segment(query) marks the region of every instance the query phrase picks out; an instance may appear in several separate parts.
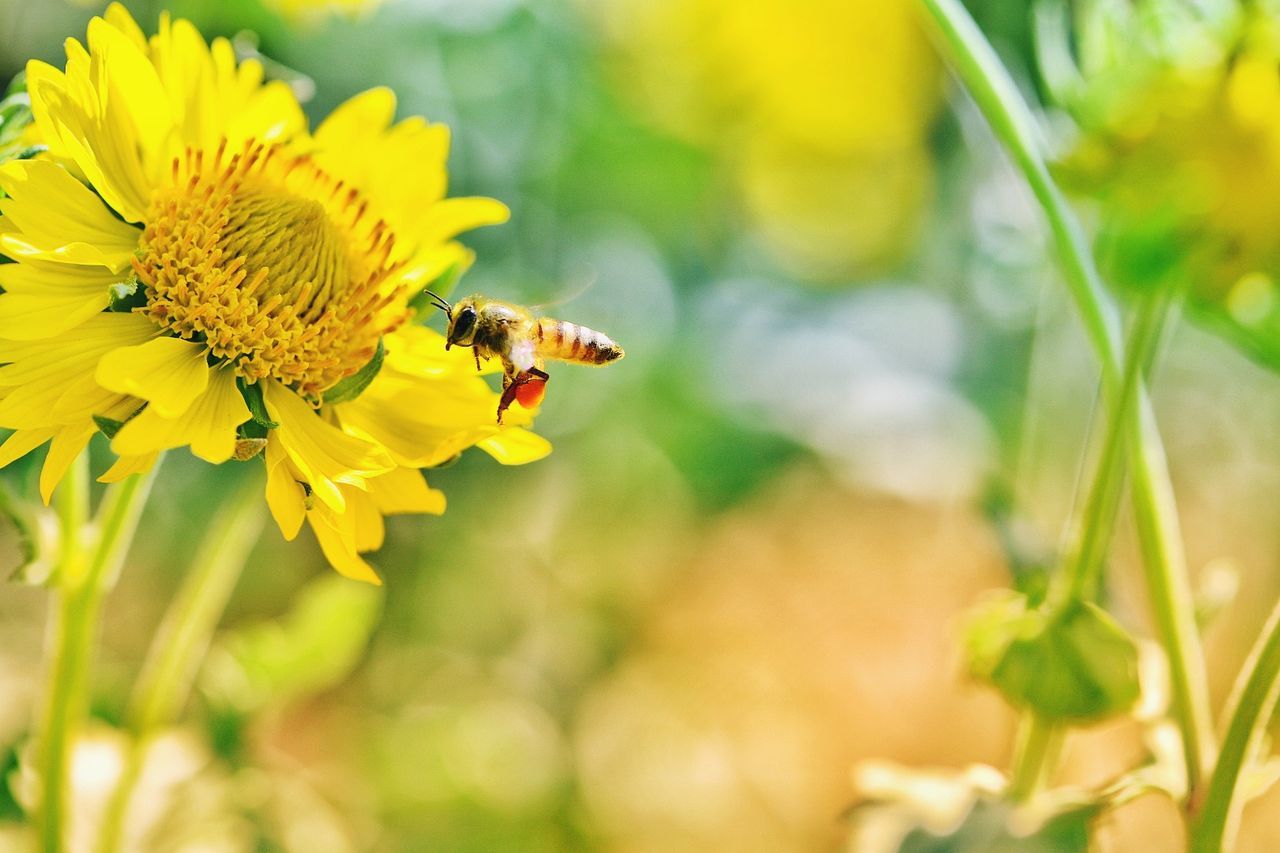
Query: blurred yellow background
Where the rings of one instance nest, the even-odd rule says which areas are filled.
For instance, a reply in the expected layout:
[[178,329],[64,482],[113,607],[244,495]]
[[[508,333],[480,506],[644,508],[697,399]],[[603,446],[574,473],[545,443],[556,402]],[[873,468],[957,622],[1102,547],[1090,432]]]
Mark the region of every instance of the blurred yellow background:
[[[961,677],[958,619],[987,590],[1011,585],[1022,553],[1053,553],[1070,509],[1098,381],[1035,208],[970,103],[954,92],[906,0],[575,0],[385,0],[379,4],[181,0],[125,3],[149,31],[163,8],[268,59],[268,73],[292,82],[313,121],[358,90],[385,84],[398,92],[400,113],[446,122],[452,130],[451,193],[491,195],[512,207],[511,223],[466,238],[479,257],[459,288],[532,304],[578,295],[553,311],[615,337],[629,357],[607,371],[557,370],[536,427],[557,449],[546,461],[514,470],[471,455],[431,478],[450,498],[443,518],[393,518],[375,564],[386,581],[382,593],[334,577],[311,539],[286,545],[270,526],[254,549],[184,722],[150,747],[127,836],[136,850],[815,851],[844,848],[859,763],[878,758],[924,769],[1008,764],[1015,717],[996,694]],[[1274,494],[1280,493],[1280,404],[1262,314],[1218,309],[1244,275],[1272,275],[1280,97],[1270,91],[1262,134],[1222,125],[1212,83],[1161,78],[1162,116],[1134,115],[1077,90],[1074,124],[1064,115],[1061,171],[1124,240],[1154,203],[1147,177],[1177,160],[1228,197],[1216,208],[1179,178],[1159,182],[1192,211],[1142,244],[1181,245],[1208,230],[1235,253],[1169,261],[1196,270],[1204,297],[1170,339],[1154,392],[1197,578],[1237,571],[1240,591],[1207,632],[1216,708],[1280,588]],[[166,461],[131,559],[108,601],[94,683],[95,728],[75,753],[76,830],[87,840],[122,765],[121,712],[147,646],[214,508],[250,471],[205,465],[181,453]],[[47,595],[12,583],[0,603],[0,849],[25,849],[23,760],[40,686]],[[0,78],[7,80],[32,56],[55,62],[101,4],[0,0]],[[1178,850],[1172,807],[1149,796],[1104,819],[1100,850]],[[1136,725],[1092,729],[1069,742],[1063,779],[1101,780],[1141,753]],[[979,0],[969,4],[1022,83],[1039,87],[1026,3]],[[1126,626],[1150,634],[1131,535],[1112,564],[1109,607]],[[1241,850],[1268,851],[1280,842],[1280,800],[1273,794],[1248,810]],[[9,495],[30,496],[38,459],[0,473]],[[1244,146],[1266,167],[1226,169]],[[1275,52],[1260,39],[1254,54],[1274,78]],[[994,494],[1011,495],[1012,515],[995,510]]]

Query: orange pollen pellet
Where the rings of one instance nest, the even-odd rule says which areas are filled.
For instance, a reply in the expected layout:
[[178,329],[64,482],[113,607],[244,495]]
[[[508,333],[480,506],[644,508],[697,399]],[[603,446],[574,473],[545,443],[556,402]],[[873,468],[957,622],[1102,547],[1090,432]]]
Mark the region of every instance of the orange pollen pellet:
[[246,381],[275,377],[306,396],[322,400],[323,392],[367,363],[380,338],[407,317],[403,290],[395,281],[402,264],[391,256],[392,235],[384,222],[367,220],[367,204],[357,190],[327,175],[309,157],[291,155],[276,146],[248,143],[237,153],[229,154],[224,141],[214,152],[190,149],[174,161],[170,183],[153,196],[133,269],[148,289],[146,306],[137,310],[181,338],[205,341],[214,357],[228,360]]

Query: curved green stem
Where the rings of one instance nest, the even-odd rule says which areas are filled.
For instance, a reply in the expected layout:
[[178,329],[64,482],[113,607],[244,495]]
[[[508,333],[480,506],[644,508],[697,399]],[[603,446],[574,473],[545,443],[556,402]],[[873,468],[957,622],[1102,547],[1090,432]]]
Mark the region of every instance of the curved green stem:
[[1240,778],[1249,763],[1258,759],[1265,740],[1268,726],[1280,698],[1280,603],[1278,603],[1240,673],[1227,706],[1228,726],[1220,755],[1191,831],[1189,848],[1192,853],[1212,853],[1233,848],[1244,800],[1240,790]]
[[[1057,246],[1067,283],[1099,363],[1108,419],[1113,422],[1121,411],[1124,353],[1117,310],[1103,286],[1081,227],[1049,172],[1032,114],[993,50],[959,0],[919,0],[936,27],[948,59],[1027,182],[1043,210]],[[1181,534],[1164,452],[1149,399],[1142,382],[1134,382],[1137,417],[1126,418],[1133,507],[1156,624],[1170,667],[1174,714],[1181,730],[1189,790],[1196,792],[1204,769],[1212,764],[1214,747],[1204,662],[1182,548]]]
[[54,635],[50,681],[39,752],[42,797],[39,820],[41,850],[52,853],[65,849],[67,806],[70,790],[70,752],[75,734],[87,712],[88,676],[102,598],[118,573],[145,504],[154,473],[133,476],[108,488],[100,507],[90,543],[84,542],[88,500],[87,461],[83,453],[59,489],[58,510],[63,525],[62,546],[55,590],[57,612],[53,628]]
[[142,768],[148,739],[156,730],[177,720],[211,639],[265,519],[260,484],[254,479],[214,518],[198,550],[196,560],[171,603],[150,647],[126,714],[126,724],[134,736],[124,770],[102,820],[97,849],[101,853],[112,853],[121,847],[129,804]]

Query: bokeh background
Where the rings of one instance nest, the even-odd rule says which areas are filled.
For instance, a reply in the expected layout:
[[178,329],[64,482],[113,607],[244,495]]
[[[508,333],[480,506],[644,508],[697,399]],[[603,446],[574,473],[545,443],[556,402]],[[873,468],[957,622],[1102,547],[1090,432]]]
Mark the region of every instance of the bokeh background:
[[[920,768],[1007,763],[1014,720],[999,698],[959,676],[955,621],[982,593],[1044,565],[1058,543],[1086,440],[1097,382],[1036,210],[974,109],[954,90],[905,0],[387,0],[381,4],[178,0],[125,3],[148,31],[164,8],[269,60],[269,73],[292,81],[314,123],[345,98],[376,84],[394,88],[402,115],[422,114],[452,127],[451,192],[499,197],[513,209],[510,224],[467,236],[479,257],[459,290],[555,306],[554,313],[610,333],[629,355],[609,370],[556,369],[537,427],[557,448],[545,462],[511,470],[475,454],[432,476],[450,500],[443,518],[391,519],[386,547],[372,559],[387,582],[380,592],[335,577],[309,538],[288,545],[269,527],[252,553],[184,722],[151,750],[130,832],[139,850],[803,851],[841,848],[859,762],[881,758]],[[1212,582],[1237,576],[1241,592],[1207,634],[1218,703],[1278,591],[1280,403],[1275,375],[1196,322],[1182,322],[1168,344],[1155,387],[1194,570]],[[125,574],[109,599],[95,681],[95,729],[76,755],[77,819],[88,833],[118,769],[120,713],[156,626],[218,504],[250,472],[170,454]],[[21,763],[40,686],[45,592],[10,583],[0,602],[0,847],[23,845]],[[0,81],[33,56],[60,63],[63,38],[78,36],[101,4],[0,0]],[[1027,5],[1017,0],[973,0],[969,6],[1031,97],[1044,101]],[[1132,724],[1113,724],[1072,738],[1064,778],[1102,780],[1141,752]],[[1178,849],[1173,810],[1151,796],[1106,819],[1102,849]],[[1129,538],[1123,532],[1109,595],[1120,620],[1142,633],[1147,615]],[[1280,837],[1274,797],[1247,812],[1244,849],[1271,850]],[[35,459],[0,473],[9,495],[29,495]],[[1046,114],[1064,148],[1076,130],[1063,113]]]

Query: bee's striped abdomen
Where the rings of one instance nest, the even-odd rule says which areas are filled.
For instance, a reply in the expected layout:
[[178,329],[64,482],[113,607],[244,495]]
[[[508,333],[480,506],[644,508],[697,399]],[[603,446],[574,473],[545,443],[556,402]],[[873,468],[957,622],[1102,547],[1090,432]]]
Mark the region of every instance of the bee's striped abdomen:
[[621,358],[624,354],[623,349],[603,333],[573,323],[543,317],[536,321],[534,331],[538,357],[574,362],[589,365],[603,365]]

